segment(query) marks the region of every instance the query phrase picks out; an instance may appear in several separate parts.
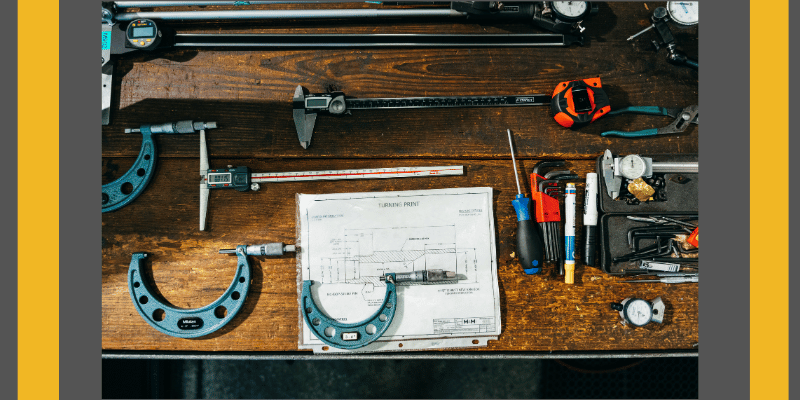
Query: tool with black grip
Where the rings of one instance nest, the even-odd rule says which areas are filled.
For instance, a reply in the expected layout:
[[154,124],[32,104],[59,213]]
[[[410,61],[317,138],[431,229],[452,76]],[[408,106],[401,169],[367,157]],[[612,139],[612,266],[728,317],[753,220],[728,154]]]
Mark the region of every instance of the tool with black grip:
[[514,206],[518,221],[517,236],[517,251],[519,260],[526,274],[536,274],[540,272],[544,253],[542,240],[537,229],[533,224],[530,213],[530,200],[521,192],[513,148],[510,129],[507,130],[516,180],[518,190],[518,194],[511,204]]

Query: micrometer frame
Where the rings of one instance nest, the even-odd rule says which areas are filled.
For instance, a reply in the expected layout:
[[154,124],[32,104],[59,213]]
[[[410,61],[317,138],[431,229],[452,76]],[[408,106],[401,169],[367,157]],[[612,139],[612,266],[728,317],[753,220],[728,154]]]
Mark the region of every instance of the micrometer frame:
[[[128,286],[131,299],[137,311],[147,323],[157,330],[170,336],[181,338],[196,338],[208,335],[218,330],[235,318],[245,302],[251,281],[251,268],[247,260],[246,246],[239,245],[236,249],[237,259],[237,268],[232,282],[225,292],[215,301],[205,306],[193,309],[184,309],[175,307],[169,304],[152,290],[146,280],[142,278],[141,267],[141,261],[147,257],[147,253],[139,252],[133,254],[128,273]],[[220,307],[224,307],[225,316],[219,316],[223,311]],[[157,319],[156,315],[162,315],[161,320]]]
[[[389,273],[385,275],[386,293],[380,308],[368,318],[356,323],[341,323],[323,313],[315,303],[311,291],[311,287],[315,281],[309,280],[303,281],[302,292],[300,301],[301,313],[307,326],[316,337],[327,345],[342,349],[357,349],[374,342],[381,337],[388,328],[393,320],[397,306],[397,296],[395,282],[396,274]],[[376,330],[371,333],[367,330],[371,324]],[[333,329],[332,334],[328,335],[328,329]],[[353,339],[343,339],[348,335]]]
[[[141,132],[143,137],[141,149],[137,158],[133,165],[128,171],[115,181],[102,185],[102,212],[108,212],[117,210],[133,202],[147,187],[154,174],[156,159],[156,146],[149,126],[141,126]],[[131,192],[126,194],[122,188],[128,184],[132,184],[132,188]]]

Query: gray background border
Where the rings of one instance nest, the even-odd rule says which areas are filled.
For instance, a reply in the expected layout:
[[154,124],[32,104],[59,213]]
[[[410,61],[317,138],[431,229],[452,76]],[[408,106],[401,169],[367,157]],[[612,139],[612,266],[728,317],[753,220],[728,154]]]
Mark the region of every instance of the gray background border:
[[[715,262],[708,264],[711,271],[702,283],[700,331],[704,339],[701,352],[700,375],[700,398],[742,398],[749,395],[749,271],[759,265],[749,266],[748,212],[749,208],[747,161],[749,157],[749,115],[746,111],[749,88],[749,2],[735,1],[703,0],[704,19],[701,44],[704,66],[700,88],[701,102],[704,107],[704,129],[700,144],[704,175],[714,178],[704,180],[700,197],[704,230],[704,254]],[[61,300],[60,309],[60,381],[62,398],[100,398],[100,317],[101,312],[100,273],[101,214],[97,212],[96,187],[101,180],[101,131],[95,107],[99,100],[96,91],[87,89],[95,86],[97,65],[87,61],[96,59],[96,47],[89,45],[97,41],[96,18],[97,1],[63,0],[61,4],[60,45],[60,116],[61,174],[60,211],[61,218],[60,257]],[[31,256],[38,262],[46,262],[45,254]],[[763,174],[754,170],[751,179],[759,179]],[[40,62],[48,62],[44,53]]]
[[[6,211],[3,222],[0,226],[0,244],[4,260],[8,263],[3,275],[5,284],[3,290],[0,290],[0,302],[6,305],[7,321],[13,321],[11,328],[2,332],[3,353],[0,380],[0,385],[5,393],[17,395],[17,354],[17,326],[18,312],[17,308],[18,248],[17,231],[18,227],[17,204],[18,169],[17,164],[18,127],[17,122],[18,111],[17,102],[17,65],[16,61],[17,47],[17,18],[10,18],[0,26],[0,34],[7,39],[7,52],[14,55],[13,61],[0,64],[2,84],[7,99],[1,112],[5,132],[4,145],[0,147],[0,168],[5,171],[6,187],[10,189],[0,199],[1,206]],[[9,15],[17,16],[17,2],[10,2],[3,8]]]
[[704,276],[699,293],[700,320],[699,334],[701,344],[699,368],[700,398],[710,399],[719,398],[735,399],[748,398],[750,393],[749,368],[749,272],[759,266],[749,264],[749,178],[757,180],[760,174],[751,172],[749,166],[749,42],[749,17],[750,3],[746,1],[705,1],[700,2],[704,17],[700,35],[700,55],[704,64],[700,74],[699,100],[704,109],[704,128],[700,136],[700,158],[705,179],[700,189],[700,212],[704,233],[703,251],[706,268],[710,269]]
[[[97,186],[101,184],[101,126],[98,122],[100,96],[96,86],[96,75],[100,68],[96,63],[96,49],[99,39],[97,25],[99,1],[81,0],[61,0],[59,5],[60,19],[59,30],[60,52],[59,62],[60,88],[60,241],[60,399],[101,398],[101,247],[101,215],[96,198]],[[42,62],[47,62],[47,55],[43,55]]]
[[[800,41],[800,29],[793,30],[789,28],[789,59],[790,65],[799,65],[798,60],[797,45]],[[790,179],[788,180],[789,184],[795,183],[795,185],[790,187],[788,194],[800,198],[800,187],[796,186],[796,179],[800,174],[800,163],[790,161],[789,168]],[[796,113],[793,119],[790,112],[789,123],[789,132],[790,140],[789,145],[790,159],[792,154],[800,154],[800,141],[791,141],[792,126],[796,134],[797,123],[800,118]],[[800,308],[800,296],[792,297],[790,288],[789,306],[795,316]],[[800,226],[800,213],[791,213],[791,199],[790,201],[789,226]],[[800,287],[800,274],[796,273],[792,275],[790,271],[788,280],[789,286]],[[800,374],[796,367],[793,371],[790,365],[789,371],[789,381],[800,382]],[[790,232],[789,239],[789,248],[800,248],[800,242],[797,235],[792,236]],[[790,364],[792,359],[798,360],[800,352],[796,345],[793,349],[790,343],[789,350]],[[794,17],[800,18],[800,7],[790,8],[788,21],[795,21]],[[797,93],[800,88],[797,79],[792,80],[790,75],[789,93]],[[792,324],[791,311],[788,316],[790,321],[789,327],[790,331],[798,332],[797,328],[800,324],[796,317]],[[793,103],[790,98],[789,111]],[[795,176],[795,181],[791,182],[791,176]]]

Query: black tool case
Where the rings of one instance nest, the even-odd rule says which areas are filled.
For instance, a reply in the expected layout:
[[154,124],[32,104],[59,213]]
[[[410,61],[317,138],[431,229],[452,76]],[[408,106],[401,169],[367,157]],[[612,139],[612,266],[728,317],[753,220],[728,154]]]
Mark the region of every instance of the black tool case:
[[[607,191],[602,169],[602,155],[597,160],[596,168],[599,181],[599,201],[600,217],[598,223],[600,252],[599,257],[601,270],[607,274],[618,275],[626,275],[625,270],[635,270],[639,268],[640,261],[635,261],[612,263],[612,259],[634,251],[628,246],[627,235],[628,230],[634,227],[647,225],[645,223],[627,219],[628,214],[643,217],[655,216],[688,217],[698,216],[699,204],[698,200],[699,190],[699,173],[664,173],[667,201],[652,201],[641,203],[637,205],[629,205],[623,200],[612,200]],[[672,154],[650,155],[642,154],[641,157],[650,157],[655,162],[698,162],[698,154]],[[681,175],[686,178],[682,184],[671,180],[676,175]],[[655,243],[646,239],[642,245]]]

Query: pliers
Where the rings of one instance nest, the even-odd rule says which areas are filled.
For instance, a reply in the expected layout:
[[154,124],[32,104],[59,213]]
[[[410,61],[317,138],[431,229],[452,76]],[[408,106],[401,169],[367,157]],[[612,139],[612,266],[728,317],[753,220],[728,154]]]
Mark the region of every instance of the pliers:
[[632,138],[652,136],[665,134],[678,133],[685,131],[689,123],[698,124],[699,114],[697,105],[692,105],[685,108],[666,108],[654,106],[633,106],[611,111],[606,115],[613,115],[627,113],[668,116],[674,118],[673,122],[665,127],[661,128],[652,128],[633,132],[615,131],[609,131],[601,133],[601,136],[616,136]]

